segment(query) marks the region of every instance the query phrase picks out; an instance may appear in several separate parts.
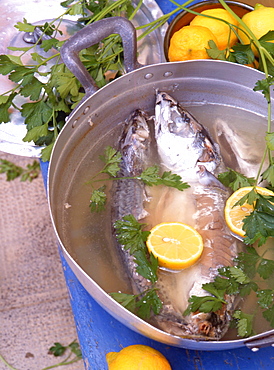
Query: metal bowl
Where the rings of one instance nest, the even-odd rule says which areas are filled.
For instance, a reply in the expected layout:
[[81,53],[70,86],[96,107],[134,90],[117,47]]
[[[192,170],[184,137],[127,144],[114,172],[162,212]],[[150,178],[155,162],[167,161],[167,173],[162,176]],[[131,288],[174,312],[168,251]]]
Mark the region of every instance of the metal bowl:
[[[188,25],[196,15],[185,10],[183,10],[175,17],[168,27],[164,39],[164,52],[166,60],[169,61],[168,56],[168,51],[170,43],[170,40],[174,33],[180,29],[184,26]],[[205,1],[201,2],[189,7],[189,9],[199,13],[205,10],[216,8],[222,8],[222,6],[218,0],[212,0],[210,1]],[[238,16],[242,18],[242,16],[248,12],[253,10],[253,7],[244,3],[233,1],[225,1],[229,6]]]

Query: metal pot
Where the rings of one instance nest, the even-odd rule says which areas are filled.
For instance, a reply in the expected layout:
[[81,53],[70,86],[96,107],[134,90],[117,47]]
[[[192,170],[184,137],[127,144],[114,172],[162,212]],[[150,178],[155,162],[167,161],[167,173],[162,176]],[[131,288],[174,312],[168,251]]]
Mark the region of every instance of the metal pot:
[[[107,138],[115,142],[119,135],[120,124],[134,109],[139,108],[153,112],[156,89],[165,90],[187,106],[200,109],[201,119],[203,107],[209,107],[221,109],[228,107],[234,112],[246,112],[266,123],[267,107],[263,94],[252,91],[256,81],[265,78],[263,74],[251,68],[221,61],[203,60],[158,64],[142,67],[137,62],[135,29],[125,18],[112,18],[99,21],[82,29],[64,44],[61,53],[63,60],[83,85],[86,91],[86,98],[72,113],[57,140],[51,157],[48,180],[48,194],[51,217],[58,240],[68,264],[82,284],[91,295],[108,313],[133,330],[157,341],[182,348],[208,350],[223,350],[247,346],[251,347],[273,343],[274,330],[247,339],[200,342],[171,335],[156,328],[132,314],[110,297],[105,288],[105,280],[112,282],[116,268],[111,264],[112,252],[105,248],[109,237],[107,227],[101,229],[96,223],[100,216],[92,217],[89,208],[89,191],[86,183],[92,175],[93,167]],[[125,54],[126,74],[98,90],[91,78],[78,58],[79,51],[101,40],[106,36],[116,32],[120,33],[123,39]],[[99,232],[99,247],[94,252],[91,247],[95,242],[92,232]],[[266,128],[261,126],[260,130],[263,136]]]

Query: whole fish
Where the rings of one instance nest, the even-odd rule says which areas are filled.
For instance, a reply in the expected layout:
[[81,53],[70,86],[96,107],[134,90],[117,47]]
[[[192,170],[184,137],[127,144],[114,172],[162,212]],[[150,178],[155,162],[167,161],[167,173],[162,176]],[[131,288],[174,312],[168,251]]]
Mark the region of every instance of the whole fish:
[[155,116],[155,137],[158,151],[163,168],[181,176],[183,180],[189,183],[190,188],[181,193],[175,189],[169,189],[157,195],[151,203],[148,220],[152,226],[160,222],[177,221],[192,224],[202,236],[204,244],[204,251],[199,261],[191,267],[177,273],[160,270],[157,285],[158,291],[163,303],[162,312],[155,319],[159,327],[169,333],[189,338],[204,339],[220,339],[227,331],[236,297],[228,297],[228,305],[224,305],[222,310],[217,313],[208,313],[196,312],[184,318],[183,313],[187,306],[189,297],[193,295],[199,296],[210,295],[202,289],[202,285],[213,280],[219,267],[232,265],[239,248],[238,242],[231,234],[226,225],[224,218],[224,208],[229,192],[215,177],[224,167],[218,146],[213,142],[208,132],[197,120],[166,92],[158,92],[156,97]]
[[[138,176],[147,166],[147,159],[150,155],[150,146],[151,140],[150,131],[148,125],[148,117],[146,113],[137,108],[124,123],[122,133],[119,142],[119,150],[122,155],[122,159],[120,165],[120,170],[118,174],[118,178]],[[112,193],[112,222],[122,219],[124,216],[132,214],[138,220],[143,219],[147,214],[144,204],[148,198],[144,183],[136,179],[128,179],[126,180],[117,180],[113,182]],[[124,249],[122,245],[117,244],[121,256],[125,267],[129,276],[133,291],[136,294],[140,293],[151,285],[149,281],[136,272],[136,264],[133,257],[128,251]]]
[[[113,221],[120,219],[126,215],[133,214],[137,220],[141,220],[151,227],[161,222],[176,221],[187,223],[195,227],[203,237],[204,243],[204,251],[199,261],[193,266],[177,272],[162,269],[158,269],[158,280],[156,284],[157,291],[163,305],[160,313],[152,318],[151,323],[163,330],[171,334],[199,340],[213,339],[219,339],[226,333],[230,320],[230,311],[233,310],[234,298],[230,297],[228,303],[219,313],[205,313],[197,312],[188,316],[182,315],[188,305],[188,300],[191,295],[209,295],[202,288],[202,284],[212,281],[219,267],[230,265],[237,252],[237,241],[231,235],[226,226],[223,216],[224,205],[229,193],[215,177],[218,172],[223,170],[223,165],[218,147],[214,144],[207,131],[201,124],[166,93],[160,91],[156,96],[154,130],[149,129],[148,116],[142,110],[136,110],[125,123],[119,144],[119,149],[122,154],[121,170],[117,177],[138,176],[151,162],[155,161],[155,154],[152,149],[156,145],[163,170],[169,170],[181,176],[183,180],[189,183],[192,187],[182,192],[176,189],[163,187],[153,187],[150,191],[150,198],[143,183],[138,180],[115,180],[112,191],[113,195]],[[136,266],[133,256],[118,243],[118,247],[131,282],[134,293],[142,293],[152,284],[136,272]],[[156,135],[152,138],[151,131]]]

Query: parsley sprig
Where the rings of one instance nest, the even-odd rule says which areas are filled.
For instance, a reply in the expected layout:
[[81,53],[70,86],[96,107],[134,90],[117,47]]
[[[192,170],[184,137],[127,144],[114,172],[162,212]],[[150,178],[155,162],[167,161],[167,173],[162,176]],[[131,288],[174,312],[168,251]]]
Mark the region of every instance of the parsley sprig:
[[[48,354],[50,354],[54,356],[55,357],[60,357],[67,354],[66,358],[59,362],[53,365],[48,366],[40,370],[47,370],[55,368],[72,364],[82,359],[82,354],[78,342],[74,341],[69,344],[69,345],[65,346],[58,342],[55,342],[54,345],[49,348]],[[4,357],[0,354],[0,362],[4,363],[9,369],[13,370],[17,370],[17,369],[8,363]]]
[[6,175],[6,180],[9,181],[13,180],[16,178],[20,177],[20,178],[22,182],[27,181],[32,181],[39,176],[40,170],[40,166],[38,161],[34,160],[31,164],[27,164],[26,168],[17,165],[14,163],[7,160],[3,159],[0,158],[0,173],[5,173]]
[[[96,182],[105,182],[109,180],[115,181],[116,180],[121,180],[125,181],[131,179],[141,180],[145,185],[150,186],[163,185],[175,188],[182,191],[189,187],[188,183],[183,182],[180,176],[169,171],[165,171],[161,176],[159,166],[155,165],[146,168],[141,174],[137,176],[119,177],[118,174],[120,170],[120,166],[122,159],[122,154],[111,146],[107,146],[104,151],[104,154],[99,156],[99,157],[104,164],[103,168],[90,179],[88,183],[92,185]],[[90,201],[90,208],[92,212],[101,212],[105,207],[107,199],[106,192],[106,185],[104,185],[99,188],[92,191]],[[108,178],[104,177],[100,178],[102,174],[108,175]]]
[[235,260],[235,266],[225,267],[218,269],[218,274],[212,282],[203,284],[203,289],[210,294],[202,297],[194,296],[189,297],[189,307],[185,310],[184,315],[188,315],[192,312],[200,311],[203,312],[212,312],[220,310],[223,306],[228,304],[229,296],[238,295],[245,297],[251,294],[251,292],[255,292],[257,304],[254,304],[255,309],[253,313],[249,314],[244,313],[240,309],[235,311],[232,315],[235,321],[239,336],[243,337],[247,337],[253,334],[253,328],[252,324],[257,310],[257,305],[261,308],[264,317],[274,328],[274,321],[273,317],[274,309],[274,289],[265,288],[265,286],[271,285],[271,280],[274,275],[274,261],[270,259],[266,259],[261,255],[252,247],[247,247],[247,252],[241,252]]
[[157,294],[157,290],[155,287],[158,277],[157,278],[158,260],[151,254],[149,254],[145,243],[150,232],[144,230],[146,224],[140,223],[135,219],[133,215],[126,215],[121,220],[117,220],[114,225],[117,235],[117,240],[123,247],[126,250],[134,257],[134,261],[136,264],[136,272],[151,282],[151,286],[144,291],[138,294],[115,293],[111,293],[112,297],[126,308],[140,317],[148,320],[153,312],[156,316],[160,312],[162,305],[161,301]]
[[260,194],[256,188],[257,179],[246,177],[240,173],[229,168],[226,172],[219,174],[218,178],[224,185],[230,187],[233,191],[245,186],[252,186],[252,190],[235,203],[235,206],[247,203],[253,206],[253,211],[243,219],[243,229],[245,232],[244,242],[249,245],[251,245],[258,241],[258,247],[266,243],[267,239],[274,236],[274,196]]

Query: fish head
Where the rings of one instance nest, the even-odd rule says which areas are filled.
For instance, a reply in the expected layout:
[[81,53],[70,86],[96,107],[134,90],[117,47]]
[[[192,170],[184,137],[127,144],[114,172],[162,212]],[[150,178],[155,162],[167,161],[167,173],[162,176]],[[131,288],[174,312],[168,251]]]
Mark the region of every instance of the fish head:
[[208,133],[204,127],[186,110],[182,108],[180,104],[165,92],[157,92],[155,111],[155,137],[157,144],[158,152],[163,165],[170,170],[179,174],[182,172],[188,173],[188,178],[192,177],[197,178],[197,166],[202,163],[212,173],[220,163],[220,158],[216,147],[210,138]]
[[120,144],[120,150],[122,154],[125,159],[125,163],[128,167],[128,171],[132,173],[133,169],[136,175],[142,172],[145,160],[149,150],[151,141],[150,132],[148,125],[148,117],[146,113],[139,109],[136,109],[131,115],[124,126],[124,130],[121,137]]
[[191,318],[189,319],[190,323],[188,325],[188,329],[194,336],[205,339],[205,338],[210,339],[217,340],[221,338],[227,330],[229,325],[230,319],[229,313],[226,311],[225,306],[217,312],[203,313],[205,312],[198,312],[191,314]]

